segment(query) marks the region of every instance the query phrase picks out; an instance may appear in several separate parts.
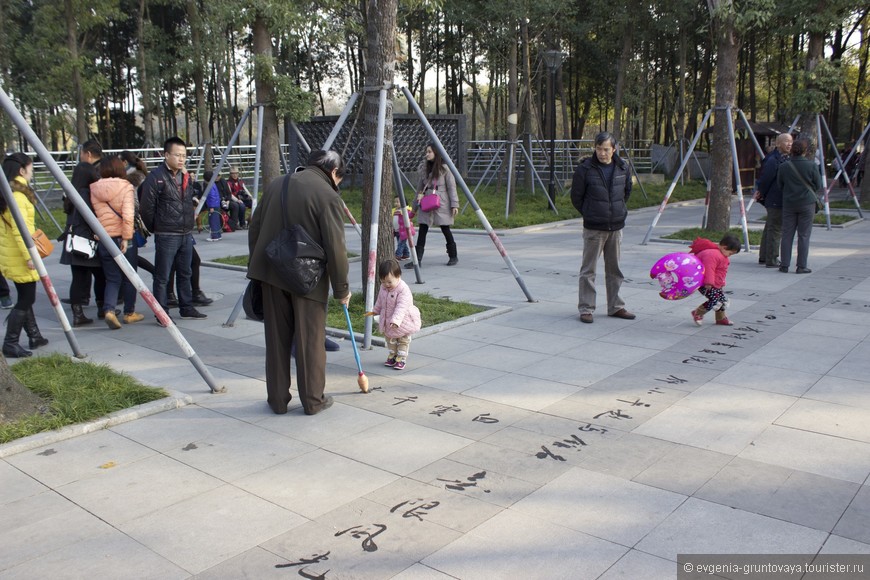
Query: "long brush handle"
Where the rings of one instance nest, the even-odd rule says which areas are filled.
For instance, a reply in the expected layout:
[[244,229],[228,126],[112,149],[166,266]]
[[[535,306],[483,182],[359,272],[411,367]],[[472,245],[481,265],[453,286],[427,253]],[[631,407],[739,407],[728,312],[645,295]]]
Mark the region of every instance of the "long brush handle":
[[363,372],[360,358],[357,345],[356,344],[354,334],[350,317],[348,309],[346,305],[342,304],[350,336],[351,343],[353,348],[354,355],[358,369],[359,373],[362,374]]

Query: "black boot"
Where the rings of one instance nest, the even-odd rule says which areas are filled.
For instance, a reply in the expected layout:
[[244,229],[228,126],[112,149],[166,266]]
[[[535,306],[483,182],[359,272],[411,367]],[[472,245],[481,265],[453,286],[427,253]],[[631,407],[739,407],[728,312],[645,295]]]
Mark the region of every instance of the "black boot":
[[49,341],[41,335],[40,331],[36,322],[34,313],[32,308],[27,311],[24,325],[24,329],[29,339],[29,347],[32,349],[47,345]]
[[93,319],[88,318],[83,311],[83,306],[80,304],[72,304],[71,307],[73,314],[73,327],[78,327],[93,323]]
[[175,308],[179,306],[179,303],[176,295],[171,292],[167,292],[167,307],[171,308]]
[[[422,267],[422,258],[424,253],[424,249],[419,247],[415,247],[415,251],[417,256],[417,263]],[[404,265],[404,269],[413,269],[414,265],[413,260]]]
[[446,244],[449,259],[446,265],[449,266],[455,266],[458,262],[457,252],[457,248],[455,242],[451,242]]
[[193,304],[196,306],[207,306],[213,303],[213,299],[208,298],[202,290],[198,290],[193,293]]
[[32,356],[32,352],[27,350],[20,346],[19,341],[21,331],[24,325],[27,314],[26,311],[13,309],[7,319],[7,329],[2,348],[3,355],[8,358],[22,358]]

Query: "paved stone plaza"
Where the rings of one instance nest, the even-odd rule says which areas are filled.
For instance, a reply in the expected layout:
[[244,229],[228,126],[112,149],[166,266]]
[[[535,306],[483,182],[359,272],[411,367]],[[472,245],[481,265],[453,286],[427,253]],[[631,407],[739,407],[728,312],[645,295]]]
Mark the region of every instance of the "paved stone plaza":
[[[328,390],[337,403],[323,414],[307,418],[294,398],[289,414],[274,416],[265,403],[263,325],[240,318],[233,328],[222,327],[247,281],[239,271],[203,267],[203,289],[216,300],[205,321],[178,321],[186,337],[227,393],[215,396],[153,318],[115,332],[98,323],[75,334],[90,358],[172,391],[178,402],[147,405],[136,418],[74,437],[0,446],[0,578],[243,578],[492,579],[496,578],[675,579],[680,553],[870,553],[870,223],[813,232],[808,276],[759,267],[756,252],[734,256],[727,285],[735,327],[694,326],[689,312],[700,300],[664,301],[647,272],[660,256],[686,247],[656,241],[640,246],[656,209],[631,212],[623,245],[624,297],[636,321],[606,317],[601,264],[595,323],[581,325],[575,304],[582,241],[580,220],[504,233],[502,240],[536,302],[529,303],[487,235],[459,232],[459,266],[447,269],[438,232],[430,240],[420,287],[405,270],[411,289],[500,307],[504,313],[417,337],[404,372],[383,367],[384,348],[361,352],[373,393],[359,394],[350,343],[329,355]],[[700,224],[703,205],[688,203],[666,209],[655,235]],[[51,351],[71,352],[42,293],[36,311]],[[198,244],[203,259],[246,253],[246,232],[237,232],[216,244]],[[48,269],[63,297],[71,274],[54,253]],[[361,288],[359,262],[352,264],[351,285]],[[349,247],[358,252],[360,239],[348,228]]]

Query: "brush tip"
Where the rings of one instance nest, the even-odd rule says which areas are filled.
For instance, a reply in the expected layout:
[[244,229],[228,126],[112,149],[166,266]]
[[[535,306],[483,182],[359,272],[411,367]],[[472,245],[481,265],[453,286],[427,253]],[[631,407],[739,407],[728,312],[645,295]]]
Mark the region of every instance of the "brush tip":
[[364,393],[369,393],[369,384],[367,376],[363,372],[359,372],[358,383],[360,390]]

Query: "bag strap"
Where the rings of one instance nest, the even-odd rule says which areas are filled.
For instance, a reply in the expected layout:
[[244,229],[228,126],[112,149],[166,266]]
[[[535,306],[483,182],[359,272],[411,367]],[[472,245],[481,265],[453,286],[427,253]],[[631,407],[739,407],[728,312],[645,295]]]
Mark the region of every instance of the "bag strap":
[[789,165],[795,174],[813,195],[818,199],[817,193],[801,174],[798,171],[794,164],[789,159]]
[[285,200],[289,192],[289,181],[292,174],[286,174],[282,186],[281,196],[282,216],[282,220],[283,228],[287,230],[287,221],[286,204]]

